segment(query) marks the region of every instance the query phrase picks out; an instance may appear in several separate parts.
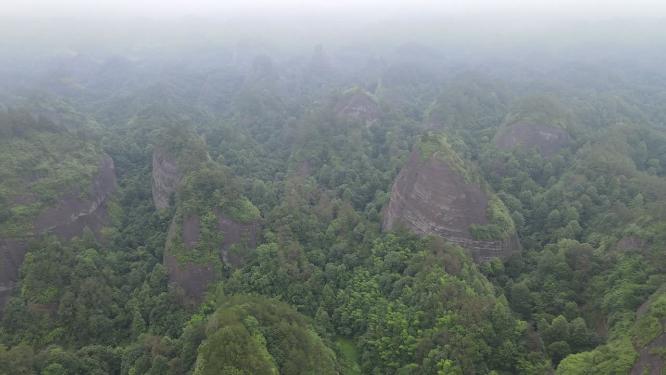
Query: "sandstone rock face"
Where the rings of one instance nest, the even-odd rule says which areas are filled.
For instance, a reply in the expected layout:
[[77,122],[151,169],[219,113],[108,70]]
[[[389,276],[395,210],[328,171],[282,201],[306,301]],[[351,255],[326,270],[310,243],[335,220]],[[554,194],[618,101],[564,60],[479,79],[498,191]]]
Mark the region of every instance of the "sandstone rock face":
[[152,170],[152,192],[154,204],[157,209],[164,209],[170,207],[170,199],[177,189],[182,177],[182,175],[178,168],[176,160],[168,155],[164,150],[157,148],[153,151]]
[[553,156],[569,144],[571,140],[567,131],[559,127],[525,122],[518,122],[505,127],[498,132],[494,140],[495,145],[500,149],[505,150],[510,150],[516,148],[536,148],[542,156],[547,158]]
[[628,235],[620,239],[616,244],[615,248],[622,251],[639,250],[644,250],[646,246],[646,241],[637,236],[632,235]]
[[336,105],[335,112],[339,117],[350,120],[354,120],[363,122],[367,124],[374,121],[378,120],[380,112],[379,106],[375,98],[374,98],[368,93],[360,89],[354,89],[340,100]]
[[435,157],[423,158],[419,149],[415,149],[411,154],[408,162],[402,169],[393,185],[389,203],[384,212],[383,227],[386,231],[403,227],[420,235],[436,235],[470,250],[475,261],[479,262],[498,257],[505,257],[520,247],[516,234],[511,234],[507,239],[494,241],[475,240],[470,232],[470,225],[484,225],[489,223],[487,212],[489,197],[478,184],[466,181],[463,175],[448,163]]
[[113,160],[107,155],[103,155],[98,168],[98,173],[94,178],[87,196],[83,199],[78,189],[63,196],[56,205],[43,211],[35,220],[35,228],[37,233],[45,233],[54,234],[63,239],[70,239],[81,234],[86,227],[96,233],[108,224],[105,204],[117,187],[116,175]]
[[244,254],[240,252],[234,252],[233,245],[241,245],[242,248],[248,249],[252,249],[256,247],[260,226],[258,222],[244,223],[240,223],[218,212],[217,214],[218,220],[218,228],[224,235],[221,251],[222,260],[226,264],[234,266],[239,266],[245,259]]
[[28,246],[27,241],[23,240],[9,239],[0,239],[0,315],[15,286],[19,278],[19,271],[20,267],[23,262]]
[[304,160],[299,163],[297,168],[296,169],[296,175],[300,177],[307,177],[311,175],[312,171],[312,166],[310,161],[308,160]]
[[[33,224],[37,235],[52,234],[67,240],[82,234],[85,228],[92,230],[95,235],[99,235],[100,231],[108,222],[106,203],[117,187],[116,175],[113,160],[107,155],[103,155],[99,165],[98,170],[87,193],[82,195],[80,189],[75,189],[63,195],[56,205],[45,210],[36,218]],[[1,311],[19,279],[19,270],[27,250],[30,237],[24,238],[14,238],[0,239],[0,309]]]
[[184,246],[187,251],[193,251],[200,239],[200,219],[196,216],[191,216],[184,219],[182,227],[179,228],[177,221],[173,220],[170,226],[164,258],[164,263],[168,273],[170,282],[182,288],[187,302],[199,303],[202,300],[207,288],[216,278],[216,270],[214,264],[199,263],[183,261],[179,260],[173,253],[171,246],[175,240],[177,231],[182,230],[182,237]]
[[[631,371],[631,375],[662,375],[666,366],[666,360],[659,353],[659,351],[663,351],[666,347],[666,333],[662,333],[644,347],[637,349],[639,356]],[[642,315],[646,314],[649,308],[651,301],[648,300],[639,307],[636,313],[637,317],[641,317]],[[662,327],[666,326],[666,320],[662,320],[661,323]]]
[[[659,350],[666,348],[666,333],[663,333],[647,345],[639,350],[639,357],[636,363],[631,370],[631,375],[662,375],[663,371],[666,367],[666,363],[663,358],[659,354]],[[665,324],[666,322],[661,323]]]
[[[217,278],[215,264],[209,264],[183,261],[179,261],[170,249],[170,245],[174,239],[177,230],[182,230],[181,235],[186,251],[194,251],[201,239],[201,220],[197,215],[186,216],[182,221],[182,227],[178,229],[178,223],[174,220],[171,225],[164,260],[169,276],[169,280],[183,289],[188,302],[198,303],[202,301],[208,286]],[[217,229],[222,233],[223,238],[219,253],[220,260],[226,265],[239,266],[245,259],[243,252],[235,251],[235,245],[239,245],[241,250],[252,249],[256,247],[258,234],[260,229],[259,223],[240,223],[216,211],[217,221]]]

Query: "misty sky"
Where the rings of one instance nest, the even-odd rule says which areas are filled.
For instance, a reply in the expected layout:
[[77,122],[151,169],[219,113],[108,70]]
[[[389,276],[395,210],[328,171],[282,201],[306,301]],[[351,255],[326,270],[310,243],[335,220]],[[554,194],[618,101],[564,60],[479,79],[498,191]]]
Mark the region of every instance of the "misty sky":
[[565,16],[577,16],[594,18],[613,17],[632,17],[639,16],[662,17],[666,16],[666,1],[660,0],[439,0],[251,0],[1,0],[0,17],[16,17],[119,17],[133,16],[162,18],[166,17],[205,16],[219,17],[251,14],[258,11],[263,13],[280,12],[295,14],[349,13],[370,12],[373,17],[398,15],[408,13],[415,14],[436,12],[448,15],[484,15],[493,14],[516,15]]

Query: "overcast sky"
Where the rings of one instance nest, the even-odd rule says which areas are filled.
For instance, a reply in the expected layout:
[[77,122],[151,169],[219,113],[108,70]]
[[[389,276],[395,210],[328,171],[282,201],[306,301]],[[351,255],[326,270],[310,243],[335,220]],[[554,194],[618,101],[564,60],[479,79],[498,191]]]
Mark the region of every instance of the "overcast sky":
[[279,11],[293,14],[326,13],[336,14],[371,12],[372,18],[398,15],[408,13],[414,14],[438,12],[449,15],[479,15],[498,14],[507,15],[578,16],[596,18],[648,16],[653,17],[666,17],[666,0],[660,0],[410,0],[1,0],[0,16],[9,17],[55,17],[106,16],[117,17],[134,16],[164,18],[191,16],[210,16],[217,17],[246,15],[252,12],[275,12]]

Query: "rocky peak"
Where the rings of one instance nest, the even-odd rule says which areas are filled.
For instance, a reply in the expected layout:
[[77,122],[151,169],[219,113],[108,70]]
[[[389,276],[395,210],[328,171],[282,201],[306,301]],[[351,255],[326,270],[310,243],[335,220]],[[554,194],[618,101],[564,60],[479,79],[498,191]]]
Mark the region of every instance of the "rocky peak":
[[389,202],[384,212],[383,221],[383,230],[394,230],[402,227],[420,235],[436,235],[470,250],[476,261],[483,261],[498,257],[506,257],[519,248],[519,245],[512,222],[500,200],[485,188],[480,179],[451,148],[444,137],[429,135],[424,137],[412,152],[406,165],[402,168],[393,185]]
[[497,133],[494,139],[495,146],[503,150],[509,150],[517,148],[528,149],[535,148],[542,156],[547,158],[556,154],[570,143],[571,139],[567,130],[568,116],[562,105],[554,98],[542,96],[524,98],[515,105],[505,119],[504,124]]
[[109,224],[106,204],[117,188],[115,169],[113,161],[109,155],[102,154],[96,173],[93,177],[88,191],[83,194],[80,188],[74,187],[69,191],[63,192],[54,205],[45,209],[33,220],[33,232],[18,238],[0,238],[0,309],[1,311],[19,279],[19,271],[28,248],[28,243],[33,237],[46,234],[52,234],[62,239],[67,240],[82,234],[87,227],[99,238],[102,229]]
[[366,123],[365,124],[378,120],[380,112],[378,100],[373,95],[359,87],[355,87],[345,92],[335,105],[335,112],[338,117],[353,121],[360,121]]
[[182,178],[182,174],[179,170],[176,160],[170,155],[160,148],[156,148],[153,152],[152,167],[152,194],[155,207],[159,210],[168,208],[170,205],[170,200]]
[[164,254],[164,260],[171,282],[183,290],[186,303],[198,303],[202,301],[208,286],[218,278],[223,267],[236,267],[243,263],[249,250],[255,249],[260,230],[259,219],[259,210],[246,198],[241,194],[241,188],[239,183],[227,168],[211,161],[188,173],[177,188],[176,199],[176,211],[170,227]]
[[153,149],[152,170],[152,194],[155,207],[159,210],[169,207],[172,196],[177,190],[185,174],[200,167],[204,163],[210,159],[203,139],[191,129],[186,126],[174,125],[163,129],[158,138],[157,146]]
[[0,316],[7,301],[11,295],[19,279],[19,271],[24,259],[28,246],[27,240],[21,239],[0,239]]
[[636,314],[636,326],[641,325],[645,326],[645,321],[654,321],[656,329],[650,332],[652,337],[635,337],[634,344],[638,357],[631,370],[630,375],[658,375],[663,374],[666,369],[666,360],[662,354],[666,347],[666,319],[664,319],[663,308],[666,298],[664,298],[664,287],[662,287],[637,309]]
[[511,150],[516,148],[529,149],[535,148],[542,156],[547,158],[556,154],[570,143],[571,139],[567,131],[560,127],[545,124],[526,122],[518,122],[513,124],[502,127],[495,136],[494,140],[495,146],[502,150]]
[[81,234],[86,227],[90,228],[95,234],[107,224],[105,204],[117,188],[117,184],[114,163],[110,156],[103,154],[98,167],[98,172],[94,177],[85,198],[82,198],[82,194],[76,189],[60,198],[56,205],[43,211],[35,220],[35,228],[38,233],[51,233],[65,239],[69,239]]
[[[222,241],[216,244],[207,243],[207,239],[202,238],[202,231],[206,230],[201,218],[197,215],[190,215],[180,220],[174,220],[171,226],[164,259],[170,281],[182,288],[188,302],[198,303],[202,301],[209,285],[217,279],[219,266],[224,265],[232,267],[238,266],[243,263],[248,249],[252,249],[256,247],[260,229],[259,221],[244,223],[223,214],[219,210],[215,210],[215,222],[214,230],[222,236]],[[218,246],[213,252],[213,257],[207,261],[193,261],[187,258],[189,254],[199,251],[198,246],[212,246]],[[173,247],[181,245],[185,247],[178,250]],[[176,231],[180,231],[180,240]]]

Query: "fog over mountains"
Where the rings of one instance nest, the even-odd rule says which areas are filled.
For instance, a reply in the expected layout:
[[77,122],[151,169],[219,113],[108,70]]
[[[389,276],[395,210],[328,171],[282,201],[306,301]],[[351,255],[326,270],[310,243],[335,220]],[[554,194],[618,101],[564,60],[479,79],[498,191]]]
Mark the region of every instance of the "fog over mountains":
[[400,374],[499,375],[661,374],[666,367],[666,7],[660,1],[491,1],[377,0],[307,1],[7,0],[0,7],[0,375]]

